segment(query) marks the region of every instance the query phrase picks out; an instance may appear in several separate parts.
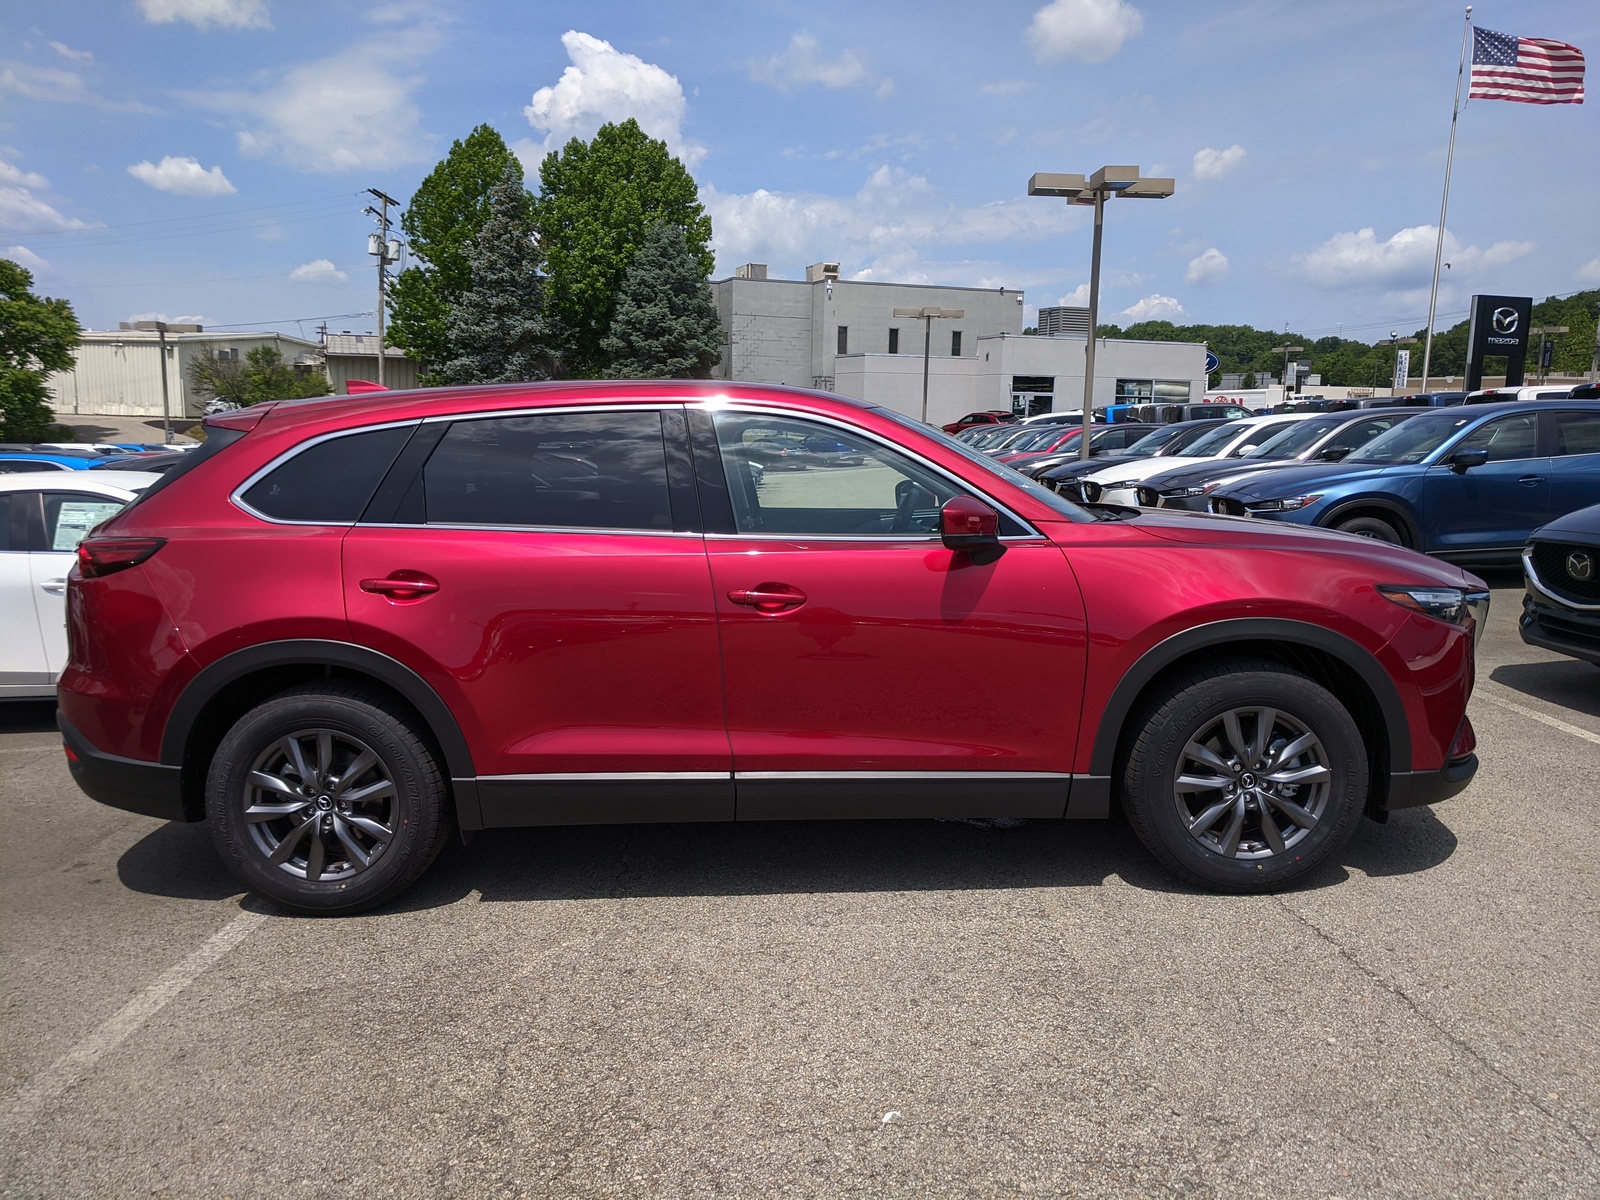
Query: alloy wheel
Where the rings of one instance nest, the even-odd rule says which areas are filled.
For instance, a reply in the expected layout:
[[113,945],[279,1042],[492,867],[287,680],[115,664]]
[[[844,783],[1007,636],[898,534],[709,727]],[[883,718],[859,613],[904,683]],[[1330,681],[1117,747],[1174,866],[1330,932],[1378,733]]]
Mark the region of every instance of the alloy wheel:
[[1206,723],[1184,746],[1173,781],[1173,797],[1179,816],[1191,836],[1212,853],[1231,859],[1262,859],[1280,855],[1296,846],[1315,829],[1327,809],[1332,773],[1322,741],[1305,724],[1289,714],[1270,707],[1242,707],[1229,710]]
[[326,728],[301,729],[272,742],[255,759],[244,783],[244,816],[252,842],[271,864],[289,874],[314,882],[347,879],[369,868],[394,839],[397,798],[396,785],[376,752],[358,737]]

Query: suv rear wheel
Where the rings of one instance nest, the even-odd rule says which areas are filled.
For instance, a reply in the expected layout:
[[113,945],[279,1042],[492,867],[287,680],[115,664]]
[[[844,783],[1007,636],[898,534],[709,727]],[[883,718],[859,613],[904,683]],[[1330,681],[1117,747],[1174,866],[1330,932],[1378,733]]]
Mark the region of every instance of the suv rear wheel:
[[225,861],[246,886],[291,910],[310,914],[354,912],[381,904],[413,883],[441,851],[449,826],[446,786],[433,753],[408,718],[381,693],[357,685],[321,684],[298,688],[267,700],[240,719],[219,744],[207,777],[206,804],[212,838]]
[[1271,891],[1294,882],[1338,852],[1351,836],[1367,799],[1368,767],[1360,734],[1350,714],[1331,693],[1311,679],[1270,661],[1212,664],[1178,678],[1134,719],[1138,734],[1123,771],[1123,804],[1134,830],[1153,854],[1176,874],[1210,889],[1239,892]]

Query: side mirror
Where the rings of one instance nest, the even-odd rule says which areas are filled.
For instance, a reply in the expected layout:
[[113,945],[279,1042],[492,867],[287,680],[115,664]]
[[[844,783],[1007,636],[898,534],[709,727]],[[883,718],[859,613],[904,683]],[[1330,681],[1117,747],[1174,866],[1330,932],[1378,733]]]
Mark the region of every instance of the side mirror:
[[999,546],[999,514],[990,506],[974,497],[956,496],[945,503],[940,510],[940,528],[943,545],[954,551],[972,551]]
[[1489,460],[1490,456],[1488,448],[1460,449],[1449,456],[1449,463],[1452,471],[1459,474],[1464,474],[1469,468],[1484,466]]
[[1352,448],[1348,446],[1328,446],[1317,453],[1316,458],[1322,461],[1337,462],[1348,456],[1351,452]]

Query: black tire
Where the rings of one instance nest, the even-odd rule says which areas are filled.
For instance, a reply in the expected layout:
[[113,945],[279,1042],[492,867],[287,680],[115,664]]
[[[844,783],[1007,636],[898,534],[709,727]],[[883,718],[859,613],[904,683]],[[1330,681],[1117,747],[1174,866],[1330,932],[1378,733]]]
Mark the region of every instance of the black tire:
[[[1268,660],[1213,663],[1175,679],[1134,716],[1135,737],[1122,770],[1122,803],[1130,824],[1146,847],[1176,875],[1209,889],[1230,892],[1266,892],[1289,886],[1340,851],[1354,831],[1364,809],[1368,790],[1368,764],[1360,733],[1347,710],[1331,693],[1310,678]],[[1263,771],[1250,761],[1268,709],[1265,764]],[[1238,768],[1216,766],[1214,760],[1242,740],[1246,754],[1228,754]],[[1229,786],[1210,789],[1198,786],[1213,778]],[[1277,757],[1303,743],[1308,734],[1311,742],[1298,753]],[[1281,776],[1305,776],[1300,782],[1279,782]],[[1196,756],[1195,750],[1212,752],[1213,762]]]
[[212,761],[206,783],[206,811],[213,843],[231,870],[251,890],[294,912],[315,915],[351,914],[380,905],[409,887],[437,857],[451,829],[449,794],[434,751],[416,727],[416,719],[382,692],[357,684],[324,683],[300,687],[275,696],[246,713],[223,738]]
[[1383,518],[1372,516],[1356,516],[1338,522],[1334,527],[1339,531],[1369,538],[1397,546],[1406,546],[1406,541],[1399,529]]

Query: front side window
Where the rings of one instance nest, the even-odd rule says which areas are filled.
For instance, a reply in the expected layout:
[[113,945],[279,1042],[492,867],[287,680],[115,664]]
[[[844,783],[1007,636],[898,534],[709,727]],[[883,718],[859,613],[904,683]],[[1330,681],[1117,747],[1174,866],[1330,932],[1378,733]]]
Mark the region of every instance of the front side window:
[[[855,432],[792,418],[723,412],[714,415],[714,425],[733,504],[736,528],[740,534],[927,538],[938,533],[940,506],[962,492],[946,478],[907,457]],[[845,451],[828,457],[788,451],[826,440]]]
[[1537,413],[1531,412],[1503,417],[1489,422],[1470,433],[1455,447],[1456,451],[1478,449],[1488,449],[1490,462],[1532,458],[1536,452]]
[[73,552],[90,531],[125,507],[125,502],[107,497],[88,494],[62,493],[45,493],[44,502],[46,545],[51,552]]
[[588,413],[556,413],[454,421],[430,457],[422,473],[426,522],[432,524],[670,531],[673,526],[661,413],[654,411],[613,411]]
[[407,425],[352,433],[318,442],[286,459],[243,492],[242,499],[252,509],[269,518],[285,522],[327,524],[350,524],[359,519],[375,490],[414,431],[414,426]]

